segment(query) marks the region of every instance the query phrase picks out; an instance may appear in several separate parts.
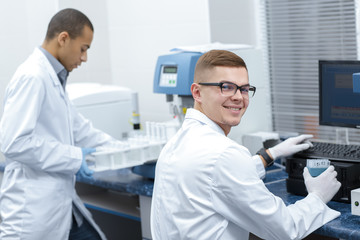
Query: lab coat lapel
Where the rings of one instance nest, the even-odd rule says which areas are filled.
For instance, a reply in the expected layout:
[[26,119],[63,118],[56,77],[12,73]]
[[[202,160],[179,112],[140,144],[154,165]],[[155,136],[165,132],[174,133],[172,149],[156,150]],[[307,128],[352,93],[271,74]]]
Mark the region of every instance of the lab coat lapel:
[[64,90],[56,73],[54,69],[46,57],[41,51],[40,49],[36,48],[34,53],[37,54],[39,60],[49,74],[51,80],[54,86],[54,88],[56,88],[62,98],[65,98]]
[[54,86],[57,90],[62,98],[65,100],[65,95],[64,90],[62,86],[58,77],[53,68],[48,61],[47,64],[49,64],[52,71],[49,71],[50,76]]
[[66,104],[67,112],[68,112],[67,116],[69,124],[69,129],[70,133],[69,134],[71,143],[74,144],[73,130],[72,125],[72,118],[70,109],[68,99],[65,94],[64,90],[56,73],[54,69],[46,57],[41,51],[40,49],[36,48],[33,54],[37,54],[39,60],[49,74],[51,80],[55,89],[60,95],[64,101],[64,104]]

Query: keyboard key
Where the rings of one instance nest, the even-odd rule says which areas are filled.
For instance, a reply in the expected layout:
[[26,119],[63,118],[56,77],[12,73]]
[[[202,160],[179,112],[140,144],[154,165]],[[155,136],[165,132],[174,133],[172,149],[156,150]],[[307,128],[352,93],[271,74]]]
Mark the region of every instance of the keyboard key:
[[321,142],[312,142],[313,146],[313,147],[295,154],[296,157],[305,158],[327,158],[331,160],[336,160],[352,162],[360,162],[360,145],[348,145],[331,143]]

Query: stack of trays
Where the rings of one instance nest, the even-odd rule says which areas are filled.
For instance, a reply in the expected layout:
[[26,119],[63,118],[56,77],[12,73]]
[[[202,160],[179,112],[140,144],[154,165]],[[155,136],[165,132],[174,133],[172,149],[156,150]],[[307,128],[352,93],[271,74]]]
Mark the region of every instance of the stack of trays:
[[96,172],[110,170],[132,167],[157,160],[162,149],[166,142],[150,142],[148,143],[134,144],[130,144],[126,147],[118,148],[100,148],[95,152],[91,154],[89,158],[87,158],[88,165],[90,169]]

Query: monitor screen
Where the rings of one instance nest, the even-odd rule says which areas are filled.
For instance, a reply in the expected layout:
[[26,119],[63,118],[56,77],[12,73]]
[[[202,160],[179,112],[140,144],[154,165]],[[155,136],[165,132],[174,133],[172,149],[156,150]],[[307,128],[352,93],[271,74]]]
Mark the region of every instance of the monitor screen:
[[360,73],[360,61],[347,61],[343,60],[335,61],[329,61],[319,60],[319,101],[320,105],[319,107],[320,125],[359,128],[360,126],[360,93],[353,93],[353,86],[352,73]]

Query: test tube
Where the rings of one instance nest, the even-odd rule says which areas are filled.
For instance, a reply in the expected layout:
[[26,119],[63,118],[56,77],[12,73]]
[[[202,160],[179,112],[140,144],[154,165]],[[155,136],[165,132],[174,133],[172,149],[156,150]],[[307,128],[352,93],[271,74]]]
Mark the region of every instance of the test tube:
[[164,141],[165,139],[166,141],[166,129],[165,124],[161,123],[159,123],[160,133],[160,140]]
[[151,132],[150,130],[151,134],[151,139],[156,139],[156,134],[157,134],[156,130],[156,126],[155,122],[151,122],[150,126],[151,124]]
[[151,138],[151,134],[150,129],[151,131],[150,126],[150,122],[148,121],[146,121],[145,125],[146,123],[146,136],[150,139]]

